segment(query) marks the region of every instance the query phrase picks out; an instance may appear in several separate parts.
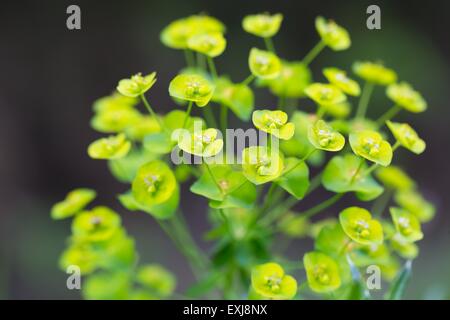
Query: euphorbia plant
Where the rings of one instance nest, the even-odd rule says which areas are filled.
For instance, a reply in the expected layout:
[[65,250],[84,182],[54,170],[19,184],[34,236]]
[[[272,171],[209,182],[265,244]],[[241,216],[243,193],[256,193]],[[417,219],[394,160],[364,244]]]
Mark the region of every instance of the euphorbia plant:
[[[327,47],[336,52],[348,49],[351,44],[349,33],[335,22],[321,17],[315,20],[320,41],[302,60],[288,61],[277,54],[273,41],[281,26],[284,16],[263,13],[244,17],[243,30],[263,39],[264,48],[249,48],[249,77],[240,80],[219,72],[214,61],[226,50],[225,25],[215,18],[203,15],[195,15],[172,22],[161,32],[161,41],[167,46],[184,52],[187,64],[167,85],[169,95],[178,106],[165,115],[150,105],[151,89],[157,80],[155,71],[145,75],[139,73],[118,82],[117,91],[96,101],[91,125],[98,132],[109,135],[91,143],[87,150],[90,158],[106,160],[113,176],[125,185],[116,198],[126,210],[146,212],[159,224],[182,253],[197,280],[186,292],[176,292],[174,274],[158,264],[140,265],[134,243],[123,227],[118,213],[104,206],[86,208],[96,197],[96,191],[84,188],[71,191],[64,200],[53,207],[51,214],[53,219],[73,218],[70,242],[60,261],[61,268],[76,264],[86,279],[83,288],[83,296],[90,299],[128,299],[197,298],[302,299],[316,295],[323,298],[344,299],[365,299],[371,297],[365,287],[366,266],[377,265],[386,283],[386,298],[399,298],[412,261],[418,254],[417,242],[424,237],[420,226],[434,217],[434,206],[420,195],[416,183],[398,165],[395,155],[399,146],[419,155],[425,150],[425,143],[410,125],[393,119],[402,109],[416,113],[424,111],[427,106],[421,95],[405,82],[397,83],[398,75],[392,70],[376,62],[355,62],[352,69],[364,82],[363,87],[340,67],[323,68],[323,78],[313,81],[309,67],[317,55]],[[250,122],[268,137],[238,150],[226,149],[229,111],[243,122]],[[204,235],[205,242],[213,243],[212,250],[204,253],[194,241],[187,222],[202,214],[208,216],[212,226]],[[374,121],[366,116],[372,92],[384,88],[395,105]],[[180,195],[181,188],[189,188],[193,195],[207,200],[204,212],[182,212],[183,199]],[[287,243],[296,238],[311,238],[315,245],[305,252],[298,249],[296,257],[287,257],[277,242]],[[255,110],[255,87],[265,88],[278,98],[278,105],[266,104]],[[321,186],[332,196],[315,205],[310,205],[307,197]],[[313,113],[297,106],[300,99],[310,99],[317,105]],[[335,211],[332,206],[344,197],[353,204],[344,210]],[[295,204],[305,201],[306,211],[296,212]],[[138,109],[139,102],[143,104],[148,114]],[[181,152],[183,161],[172,161]],[[218,106],[220,117],[216,120],[214,111]],[[387,208],[392,198],[397,206]],[[203,117],[192,116],[199,111],[203,111]]]

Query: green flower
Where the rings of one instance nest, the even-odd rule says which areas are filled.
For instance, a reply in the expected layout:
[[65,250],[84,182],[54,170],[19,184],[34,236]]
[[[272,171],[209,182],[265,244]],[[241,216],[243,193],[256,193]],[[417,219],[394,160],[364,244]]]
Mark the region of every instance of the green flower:
[[387,141],[383,140],[382,136],[378,132],[366,130],[367,131],[361,131],[350,134],[349,139],[352,150],[357,155],[383,166],[387,166],[391,163],[393,152],[391,146]]
[[337,68],[332,67],[330,68],[324,68],[323,72],[328,81],[332,84],[336,86],[340,89],[346,94],[354,96],[360,96],[360,88],[359,84],[355,81],[347,77],[346,72],[342,70]]
[[341,286],[341,281],[339,269],[338,265],[334,259],[325,254],[318,252],[309,252],[304,255],[303,260],[306,272],[308,284],[311,289],[315,292],[321,293],[333,291],[337,289]]
[[134,180],[132,183],[132,193],[136,201],[141,205],[151,207],[166,202],[177,190],[177,183],[174,174],[167,164],[159,160],[154,160],[140,167]]
[[244,30],[249,33],[254,35],[265,38],[269,38],[275,35],[278,31],[281,25],[283,19],[283,15],[278,13],[278,14],[271,15],[266,13],[260,14],[250,15],[244,17],[242,24]]
[[219,31],[214,33],[207,33],[195,35],[188,39],[188,48],[192,50],[206,55],[210,57],[216,57],[222,54],[225,49],[226,45],[226,40],[223,35]]
[[128,141],[123,133],[118,134],[118,135],[100,139],[93,142],[88,146],[88,154],[91,158],[96,159],[118,159],[126,156],[131,148],[131,143]]
[[350,115],[352,107],[348,101],[346,101],[341,103],[329,105],[324,106],[327,114],[328,115],[337,119],[341,119],[346,118]]
[[387,87],[386,93],[388,97],[398,105],[407,110],[414,113],[419,113],[425,111],[427,108],[427,104],[420,93],[414,90],[411,85],[405,82],[396,84],[392,84]]
[[242,163],[243,173],[248,180],[257,185],[272,181],[279,177],[282,173],[284,165],[282,158],[276,150],[263,146],[253,146],[243,150],[242,155]]
[[344,147],[345,143],[345,138],[338,132],[337,132],[323,120],[318,120],[315,124],[310,126],[308,132],[308,138],[310,142],[315,148],[327,151],[331,151],[333,152],[340,151]]
[[324,226],[319,230],[317,236],[315,240],[315,250],[319,251],[328,255],[333,256],[337,258],[343,249],[347,246],[349,238],[346,235],[342,229],[341,225],[336,221]]
[[136,98],[127,97],[117,92],[109,96],[103,97],[96,100],[93,105],[93,109],[95,113],[100,113],[118,109],[133,108],[140,101]]
[[91,126],[97,131],[105,133],[110,133],[121,132],[128,127],[133,125],[139,122],[142,117],[138,111],[133,108],[128,106],[111,108],[110,108],[101,112],[96,113],[91,122]]
[[426,147],[426,143],[421,139],[413,128],[409,124],[405,123],[399,123],[387,121],[387,125],[390,130],[398,142],[404,147],[412,152],[416,154],[420,154],[424,151]]
[[159,265],[155,264],[150,264],[139,267],[137,271],[136,278],[137,282],[146,287],[150,289],[161,298],[166,298],[170,296],[173,292],[175,288],[176,284],[176,280],[173,274],[168,271],[163,267]]
[[254,76],[264,79],[272,79],[276,78],[280,75],[281,69],[281,61],[274,53],[257,49],[258,48],[252,48],[250,52],[248,63],[251,71]]
[[282,218],[278,224],[278,227],[282,233],[289,237],[294,238],[302,238],[306,236],[311,225],[309,220],[306,217],[292,213],[289,213]]
[[213,94],[214,90],[214,86],[205,78],[197,74],[180,74],[173,79],[170,83],[169,88],[169,93],[172,97],[183,100],[195,102],[199,107],[203,107],[207,105],[211,98]]
[[82,210],[91,202],[95,199],[96,195],[96,191],[91,189],[83,188],[78,188],[80,189],[75,189],[68,193],[63,201],[57,203],[52,207],[51,211],[51,215],[52,219],[63,219],[72,216],[76,214]]
[[254,96],[253,92],[247,85],[243,84],[236,84],[232,83],[229,79],[224,77],[220,77],[220,78],[216,80],[216,88],[213,95],[212,100],[228,107],[243,121],[247,121],[250,119],[252,112],[254,108]]
[[380,264],[384,263],[389,260],[390,256],[390,252],[386,245],[382,243],[383,244],[362,245],[356,244],[349,254],[353,263],[358,267],[366,267],[370,265],[376,264]]
[[381,64],[367,61],[362,62],[358,61],[353,64],[352,68],[354,73],[366,81],[373,84],[382,85],[386,86],[393,83],[397,80],[397,74],[391,69],[385,67]]
[[428,202],[417,190],[412,189],[410,190],[404,190],[397,192],[394,198],[396,203],[408,211],[412,213],[422,222],[428,222],[434,217],[435,213],[435,208],[432,203]]
[[251,274],[251,286],[254,291],[261,296],[267,299],[285,300],[292,299],[295,295],[297,291],[297,281],[291,276],[285,274],[283,268],[277,263],[271,262],[259,265],[253,268]]
[[313,100],[319,105],[333,105],[341,103],[346,101],[346,97],[344,93],[337,87],[330,84],[314,83],[305,88],[305,92],[307,96]]
[[415,182],[400,168],[392,165],[388,167],[382,167],[376,170],[375,173],[378,179],[386,186],[394,189],[401,190],[407,190],[411,189],[415,186]]
[[340,212],[339,217],[340,222],[342,227],[344,231],[350,238],[356,242],[364,245],[381,244],[383,241],[383,232],[382,225],[376,220],[372,219],[371,214],[366,209],[358,207],[350,207]]
[[84,299],[91,300],[123,300],[128,298],[129,294],[130,287],[130,283],[129,274],[124,272],[110,272],[105,271],[98,273],[94,274],[87,278],[83,285],[83,291],[82,291]]
[[65,272],[69,267],[74,265],[79,267],[81,275],[89,274],[96,270],[98,266],[99,262],[101,258],[98,253],[93,250],[88,244],[84,243],[77,243],[73,244],[64,250],[59,260],[59,265],[61,269]]
[[282,111],[260,110],[253,111],[252,120],[255,127],[262,131],[269,133],[280,139],[287,140],[291,139],[294,134],[295,129],[294,124],[288,121],[288,117],[286,113]]
[[75,217],[72,223],[72,232],[75,239],[92,242],[103,241],[110,239],[116,231],[120,228],[121,220],[117,213],[105,206],[98,206],[89,211],[82,212]]
[[128,126],[125,130],[127,136],[131,139],[136,141],[140,141],[144,140],[145,136],[156,133],[161,132],[161,128],[158,121],[154,117],[150,116],[142,116],[138,121]]
[[419,221],[417,217],[411,213],[401,208],[391,207],[390,212],[396,229],[399,234],[405,241],[410,242],[414,242],[423,239],[423,234],[421,230],[421,226]]
[[412,259],[416,258],[419,252],[419,248],[418,247],[415,243],[406,241],[399,233],[396,233],[390,240],[390,242],[392,249],[396,251],[402,258],[407,259]]
[[191,154],[203,157],[211,157],[216,155],[222,151],[223,145],[223,140],[217,138],[218,130],[213,128],[208,129],[195,131],[191,133],[186,131],[180,134],[179,138],[178,145],[180,149]]
[[346,50],[350,47],[351,43],[350,37],[347,31],[342,27],[338,25],[332,20],[327,20],[320,16],[316,18],[315,23],[316,29],[320,36],[324,44],[325,44],[333,50],[336,51]]
[[118,92],[125,96],[130,97],[137,97],[143,94],[147,91],[153,86],[156,81],[156,71],[144,77],[141,73],[134,75],[129,79],[123,79],[119,81],[117,88]]

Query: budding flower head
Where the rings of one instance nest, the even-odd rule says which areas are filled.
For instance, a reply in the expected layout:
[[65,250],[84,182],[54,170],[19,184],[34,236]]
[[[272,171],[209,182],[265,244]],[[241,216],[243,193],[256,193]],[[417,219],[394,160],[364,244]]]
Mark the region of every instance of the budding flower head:
[[376,170],[375,174],[378,179],[386,186],[398,190],[409,190],[415,187],[415,183],[413,179],[405,172],[401,168],[396,166],[391,165],[388,167],[382,167]]
[[308,138],[310,142],[315,148],[327,151],[331,151],[333,152],[340,151],[344,147],[345,143],[345,138],[340,133],[335,131],[335,130],[323,120],[319,120],[309,127],[308,134]]
[[427,108],[427,103],[419,92],[413,89],[411,85],[405,82],[388,85],[386,92],[387,96],[398,105],[410,112],[417,113],[424,112]]
[[221,32],[215,32],[213,33],[208,33],[198,34],[193,36],[189,38],[188,43],[188,48],[192,50],[206,55],[210,57],[216,57],[222,54],[225,49],[226,45],[226,40]]
[[346,94],[354,96],[360,96],[360,88],[359,84],[355,81],[347,77],[346,72],[342,70],[337,68],[332,67],[330,68],[324,68],[323,73],[329,82],[334,85],[340,89]]
[[174,275],[161,265],[155,264],[149,264],[140,267],[137,271],[136,276],[136,281],[144,287],[149,289],[153,292],[157,294],[159,298],[168,297],[173,293],[176,285],[176,279]]
[[304,254],[303,261],[305,268],[309,287],[315,292],[321,293],[325,292],[329,292],[333,291],[337,289],[341,286],[341,280],[339,272],[339,267],[335,260],[329,256],[320,252],[315,252],[315,251]]
[[51,217],[54,219],[63,219],[72,216],[76,214],[86,207],[96,196],[96,191],[91,189],[83,188],[78,188],[80,189],[75,189],[69,192],[64,200],[55,204],[51,210]]
[[91,158],[96,159],[117,159],[125,157],[128,153],[131,147],[130,141],[128,141],[123,133],[117,134],[119,135],[102,138],[91,143],[88,148],[88,153]]
[[279,30],[283,19],[283,15],[279,13],[277,14],[271,15],[267,13],[263,13],[261,14],[249,15],[245,17],[242,22],[242,26],[245,31],[256,36],[264,38],[269,38],[275,35]]
[[273,79],[279,76],[281,71],[281,62],[279,58],[273,53],[268,51],[260,50],[256,48],[252,48],[250,52],[248,63],[251,71],[254,76],[264,79]]
[[405,123],[399,123],[388,121],[386,123],[388,127],[394,136],[401,145],[405,148],[416,154],[420,154],[423,153],[426,147],[426,143],[419,137],[417,133],[409,124]]
[[143,94],[147,91],[153,86],[156,81],[156,71],[146,76],[144,76],[140,73],[134,75],[129,79],[123,79],[119,81],[117,88],[118,92],[123,95],[129,97],[137,97]]
[[423,234],[421,230],[421,226],[419,221],[416,216],[405,210],[400,208],[392,207],[391,206],[390,211],[395,227],[397,231],[404,240],[408,242],[414,242],[423,239]]
[[349,137],[350,144],[352,149],[355,154],[383,166],[387,166],[391,163],[392,157],[393,152],[391,146],[387,141],[383,140],[382,136],[378,132],[366,130],[367,131],[362,131],[351,133]]
[[278,138],[285,140],[291,139],[294,134],[295,128],[293,123],[288,122],[288,117],[286,113],[282,111],[261,110],[257,110],[253,112],[252,119],[254,125],[258,129],[273,135]]
[[72,223],[72,233],[76,239],[91,242],[109,240],[119,228],[121,224],[120,216],[114,211],[107,207],[103,206],[98,206],[91,210],[82,212],[75,217]]
[[297,281],[291,276],[285,274],[283,268],[277,263],[271,262],[259,265],[253,268],[251,274],[251,284],[254,291],[263,298],[268,299],[284,300],[293,298],[297,291]]
[[243,173],[248,180],[257,185],[272,181],[279,177],[283,170],[284,165],[283,159],[277,150],[262,146],[252,146],[243,150],[242,155],[242,163]]
[[142,116],[137,110],[131,107],[126,106],[118,108],[120,107],[106,109],[103,111],[97,112],[91,121],[91,125],[96,131],[104,133],[116,133],[121,132],[126,129],[126,128],[135,124],[141,120]]
[[347,30],[337,24],[332,20],[327,20],[320,16],[316,18],[315,23],[316,29],[320,36],[323,42],[334,51],[339,51],[348,49],[350,47],[351,43],[350,37]]
[[394,83],[397,79],[397,74],[393,70],[386,67],[379,63],[371,62],[367,61],[361,62],[363,61],[358,61],[353,64],[352,68],[354,73],[366,81],[377,85],[381,85],[385,86]]
[[213,94],[214,90],[214,85],[201,75],[195,74],[180,74],[175,77],[170,83],[169,88],[169,93],[172,97],[177,98],[182,100],[191,101],[195,102],[199,107],[203,107],[207,105],[211,98]]
[[346,97],[344,93],[337,87],[331,84],[314,83],[305,88],[305,92],[307,96],[313,100],[319,105],[325,105],[323,106],[339,104],[346,101]]
[[211,128],[204,130],[199,130],[192,132],[185,131],[179,135],[178,145],[182,150],[191,154],[203,157],[211,157],[216,155],[222,150],[223,146],[223,140],[217,138],[218,130],[213,128]]
[[425,199],[418,191],[414,189],[408,190],[403,190],[396,193],[394,198],[396,203],[403,208],[409,212],[413,214],[422,222],[427,222],[431,220],[434,216],[436,210],[433,204]]
[[363,208],[357,207],[350,207],[340,212],[339,216],[339,220],[344,231],[352,240],[363,245],[380,244],[383,242],[383,230],[381,224],[377,220],[373,219],[369,211]]

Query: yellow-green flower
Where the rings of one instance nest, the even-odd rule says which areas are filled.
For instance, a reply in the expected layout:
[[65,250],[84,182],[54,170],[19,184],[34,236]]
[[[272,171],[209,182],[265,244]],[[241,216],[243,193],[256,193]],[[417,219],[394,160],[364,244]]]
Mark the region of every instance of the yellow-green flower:
[[315,148],[327,151],[335,152],[340,150],[344,147],[345,143],[345,139],[343,135],[336,131],[323,120],[319,120],[309,127],[308,134],[308,138],[310,142]]
[[392,249],[396,251],[402,258],[407,259],[412,259],[416,258],[419,252],[419,248],[418,247],[415,243],[406,241],[399,233],[396,233],[390,240],[390,242]]
[[222,54],[225,49],[226,45],[226,40],[223,35],[223,34],[219,32],[211,33],[198,34],[193,36],[188,39],[188,48],[192,50],[206,55],[210,57],[216,57]]
[[249,33],[257,36],[265,38],[269,38],[275,35],[278,31],[281,25],[283,19],[283,15],[279,13],[277,14],[271,15],[267,13],[250,15],[244,17],[242,24],[244,30]]
[[254,96],[253,92],[248,85],[240,83],[235,84],[225,77],[221,77],[216,80],[216,88],[213,95],[212,100],[228,107],[243,121],[248,121],[251,117],[252,112],[254,108]]
[[396,166],[391,165],[388,167],[382,167],[376,170],[375,173],[377,177],[385,186],[399,190],[407,190],[412,189],[415,185],[415,183],[409,175],[405,173],[402,169]]
[[[352,107],[348,101],[346,101],[341,103],[329,105],[324,106],[327,114],[328,115],[337,119],[342,119],[346,118],[350,115]],[[350,123],[346,123],[347,127]]]
[[159,123],[154,117],[150,116],[142,116],[137,122],[130,125],[125,129],[126,134],[130,139],[138,141],[142,141],[146,135],[161,132],[161,128]]
[[118,92],[125,96],[130,97],[137,97],[143,94],[147,91],[153,86],[156,81],[156,71],[146,76],[144,76],[140,73],[134,75],[129,79],[123,79],[119,81],[117,88]]
[[96,191],[91,189],[83,188],[79,188],[73,190],[67,194],[64,200],[53,205],[51,212],[51,217],[54,219],[63,219],[72,216],[76,214],[86,207],[96,196]]
[[306,272],[309,287],[315,292],[321,293],[333,291],[337,289],[341,286],[341,281],[339,269],[338,265],[334,259],[325,254],[318,252],[309,252],[304,255],[303,260],[304,265]]
[[175,193],[177,186],[176,179],[172,171],[167,164],[159,160],[154,160],[140,167],[132,184],[132,193],[136,201],[141,205],[151,207],[166,202]]
[[339,51],[344,50],[350,47],[351,43],[350,37],[346,29],[338,25],[332,20],[327,20],[320,16],[316,18],[315,23],[316,29],[320,36],[323,42],[334,51]]
[[363,208],[357,207],[350,207],[340,212],[339,217],[340,222],[342,227],[344,231],[350,238],[356,242],[364,245],[381,244],[383,241],[383,232],[382,225],[376,220],[372,218],[370,212]]
[[397,204],[413,214],[422,222],[427,222],[431,220],[434,216],[436,210],[433,204],[425,199],[417,190],[412,189],[410,190],[403,190],[396,193],[394,198]]
[[283,164],[283,159],[280,155],[277,150],[262,146],[253,146],[243,150],[242,155],[242,163],[243,173],[248,180],[257,185],[265,183],[274,180],[279,177],[282,173],[284,165]]
[[414,242],[423,239],[423,234],[421,230],[421,226],[418,218],[409,212],[401,208],[391,207],[390,211],[395,227],[397,231],[405,241],[410,242]]
[[383,166],[387,166],[391,163],[393,152],[391,146],[387,141],[383,140],[382,136],[378,132],[374,131],[367,131],[361,131],[350,134],[349,139],[352,150],[357,155]]
[[91,273],[97,269],[101,256],[96,252],[86,243],[76,243],[71,245],[66,249],[64,251],[59,259],[59,266],[62,270],[66,271],[68,267],[75,265],[79,267],[81,275],[86,275]]
[[117,109],[132,108],[140,101],[136,98],[127,97],[115,91],[112,95],[100,98],[95,101],[93,105],[93,109],[95,113],[99,113]]
[[252,119],[254,125],[258,129],[273,135],[278,138],[285,140],[289,140],[294,134],[295,129],[294,124],[288,121],[288,117],[286,113],[282,111],[261,110],[257,110],[253,112]]
[[91,121],[91,126],[97,131],[105,133],[116,133],[120,132],[124,130],[128,127],[133,125],[140,121],[142,117],[140,113],[135,109],[131,107],[126,106],[124,107],[117,108],[112,108],[95,114]]
[[398,105],[407,110],[414,113],[419,113],[425,111],[427,108],[427,104],[426,102],[420,93],[413,89],[411,85],[405,82],[402,82],[389,85],[386,90],[387,96]]
[[125,134],[121,133],[117,135],[104,138],[102,138],[91,143],[88,148],[88,153],[91,158],[96,159],[118,159],[123,157],[127,155],[131,147],[131,143],[126,139]]
[[251,274],[251,284],[252,288],[256,293],[264,298],[269,299],[283,300],[292,299],[295,295],[297,291],[297,282],[292,276],[286,275],[282,267],[276,263],[271,262],[259,265],[253,268]]
[[203,107],[207,105],[211,98],[213,94],[214,90],[214,85],[205,78],[200,75],[196,74],[180,74],[175,77],[170,83],[169,88],[169,93],[172,97],[183,100],[195,102],[199,107]]
[[98,206],[89,211],[82,212],[75,217],[72,223],[72,232],[75,238],[78,239],[88,241],[102,241],[107,240],[112,237],[115,232],[119,229],[121,222],[120,216],[115,212],[109,208],[104,206]]
[[358,61],[353,64],[352,68],[354,73],[366,81],[373,84],[382,85],[386,86],[393,83],[397,80],[397,74],[391,69],[387,68],[381,64],[367,61]]
[[218,130],[213,128],[211,128],[204,130],[198,130],[193,132],[189,132],[186,130],[179,135],[178,145],[180,149],[191,154],[203,157],[211,157],[216,155],[222,150],[223,146],[223,140],[217,138]]
[[176,284],[176,280],[173,274],[167,270],[163,267],[157,264],[151,264],[142,266],[137,270],[136,279],[140,284],[148,288],[160,298],[166,298],[170,296],[173,292],[175,288]]
[[251,71],[254,76],[265,79],[273,79],[279,76],[281,71],[281,62],[279,58],[273,53],[268,51],[260,50],[256,48],[252,48],[250,52],[248,63]]
[[354,96],[360,96],[360,87],[358,83],[347,76],[346,72],[337,68],[331,67],[329,68],[324,68],[323,72],[328,81],[336,86],[340,89],[346,94]]
[[417,133],[409,124],[405,123],[399,123],[387,121],[387,125],[390,130],[398,142],[404,147],[412,152],[416,154],[420,154],[424,151],[426,147],[426,143],[419,137]]
[[346,101],[346,97],[344,93],[337,87],[331,84],[314,83],[305,88],[305,92],[307,96],[313,100],[319,105],[333,105],[341,103]]

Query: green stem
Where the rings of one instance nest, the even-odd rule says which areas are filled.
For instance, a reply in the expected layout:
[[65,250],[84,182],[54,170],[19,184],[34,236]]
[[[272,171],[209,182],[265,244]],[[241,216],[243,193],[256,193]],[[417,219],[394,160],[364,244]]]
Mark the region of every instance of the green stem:
[[271,37],[265,37],[264,40],[267,50],[271,52],[275,53],[275,50],[273,42]]
[[396,105],[394,105],[386,112],[376,120],[376,123],[378,127],[381,127],[387,121],[391,119],[400,112],[402,108],[400,106]]
[[281,95],[280,97],[279,95],[278,104],[278,108],[283,109],[286,107],[286,97],[285,95]]
[[197,53],[197,67],[201,69],[202,70],[206,70],[206,60],[204,55],[198,52]]
[[374,84],[369,82],[365,82],[363,89],[358,105],[355,118],[361,119],[365,117],[370,99],[371,96],[374,88]]
[[339,200],[345,194],[343,193],[338,193],[328,199],[313,207],[299,214],[306,218],[310,218],[316,214],[319,213],[324,210],[331,206]]
[[395,152],[401,145],[402,144],[398,141],[396,141],[396,142],[392,148],[392,151]]
[[313,149],[307,153],[303,158],[299,159],[299,160],[296,165],[295,165],[291,168],[282,174],[285,175],[289,173],[295,169],[302,163],[306,161],[317,149]]
[[161,128],[167,133],[169,132],[167,128],[166,128],[161,120],[154,111],[144,95],[145,94],[141,94],[140,96],[141,100],[151,115],[157,122],[160,127]]
[[240,83],[243,85],[248,85],[256,78],[255,75],[251,74],[250,75]]
[[322,119],[324,116],[326,112],[326,108],[322,105],[320,105],[317,111],[317,117],[318,119]]
[[371,212],[374,218],[380,218],[389,203],[390,200],[393,193],[393,189],[386,189],[386,190],[381,196],[377,198],[372,207],[370,212]]
[[310,52],[306,55],[302,61],[302,63],[306,66],[308,66],[316,57],[325,47],[326,45],[322,40],[312,48]]
[[203,161],[211,177],[211,178],[216,186],[223,195],[224,193],[224,192],[220,185],[216,179],[208,163],[207,163],[205,158],[203,158]]
[[212,57],[207,56],[207,60],[211,74],[212,74],[214,80],[216,80],[218,78],[218,74]]
[[203,114],[205,118],[208,125],[208,127],[212,127],[217,128],[217,123],[211,108],[210,106],[207,106],[202,108]]
[[184,55],[185,57],[186,63],[189,68],[194,67],[195,64],[194,59],[193,53],[189,49],[185,49],[184,51]]
[[360,163],[357,169],[353,175],[351,179],[349,184],[352,184],[355,180],[362,168],[365,162],[364,158],[361,158],[360,161]]
[[259,211],[259,215],[260,214],[264,213],[271,203],[273,193],[277,186],[275,183],[272,183],[264,199],[263,205]]
[[226,138],[226,130],[228,126],[228,107],[222,104],[220,107],[220,125],[223,136]]
[[185,129],[186,126],[191,113],[192,108],[193,104],[193,101],[189,101],[189,102],[186,114],[184,119],[182,128]]
[[372,172],[379,167],[379,164],[377,163],[372,164],[367,170],[365,170],[362,174],[363,177],[368,175]]

